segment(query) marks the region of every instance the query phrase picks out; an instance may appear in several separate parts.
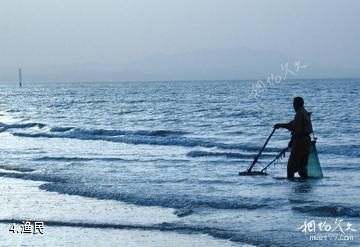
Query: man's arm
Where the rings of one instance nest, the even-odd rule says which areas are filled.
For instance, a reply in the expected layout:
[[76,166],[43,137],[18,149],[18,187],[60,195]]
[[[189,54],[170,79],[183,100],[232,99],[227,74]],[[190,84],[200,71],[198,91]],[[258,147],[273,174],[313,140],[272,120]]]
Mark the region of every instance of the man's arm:
[[275,130],[276,129],[283,128],[290,130],[292,130],[293,122],[295,121],[291,121],[288,123],[278,123],[274,125]]
[[276,129],[281,128],[289,129],[288,130],[294,133],[298,133],[302,131],[303,129],[303,124],[304,120],[303,119],[303,115],[301,112],[297,112],[293,120],[287,123],[279,123],[274,125],[275,130]]

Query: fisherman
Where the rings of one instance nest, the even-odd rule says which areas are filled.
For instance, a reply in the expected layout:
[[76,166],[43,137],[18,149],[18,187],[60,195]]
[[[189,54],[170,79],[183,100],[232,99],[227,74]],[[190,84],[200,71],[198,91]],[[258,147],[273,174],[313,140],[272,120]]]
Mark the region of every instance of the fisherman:
[[304,101],[302,97],[295,97],[293,101],[293,106],[296,113],[294,119],[288,123],[279,123],[274,125],[275,129],[281,128],[285,128],[291,131],[291,139],[288,145],[291,149],[291,153],[288,161],[287,170],[287,178],[294,178],[294,175],[297,171],[300,177],[307,177],[307,172],[306,168],[310,151],[311,144],[311,140],[310,135],[313,132],[311,120],[311,113],[307,112],[304,107]]

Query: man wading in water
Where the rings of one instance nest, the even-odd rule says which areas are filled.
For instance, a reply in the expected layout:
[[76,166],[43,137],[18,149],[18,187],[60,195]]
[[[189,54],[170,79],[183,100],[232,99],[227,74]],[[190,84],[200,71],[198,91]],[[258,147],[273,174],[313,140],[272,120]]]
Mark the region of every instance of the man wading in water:
[[287,170],[287,178],[294,178],[294,175],[297,171],[300,177],[307,177],[307,173],[306,168],[310,151],[311,141],[310,135],[313,131],[310,117],[311,113],[307,112],[304,107],[304,102],[303,98],[299,97],[295,97],[293,102],[293,106],[296,113],[294,120],[288,123],[279,123],[274,125],[275,129],[281,128],[285,128],[291,131],[292,136],[288,146],[291,148],[291,153],[288,161]]

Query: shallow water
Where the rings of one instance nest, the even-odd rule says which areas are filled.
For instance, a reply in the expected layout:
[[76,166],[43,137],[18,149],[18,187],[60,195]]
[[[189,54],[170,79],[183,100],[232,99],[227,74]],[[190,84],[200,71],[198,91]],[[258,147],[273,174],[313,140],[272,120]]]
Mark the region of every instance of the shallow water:
[[[349,241],[309,241],[309,235],[297,229],[307,220],[335,222],[336,218],[342,218],[345,225],[350,221],[355,229],[360,230],[360,176],[358,172],[360,161],[360,123],[359,100],[360,85],[358,80],[294,80],[270,86],[265,92],[261,93],[259,100],[249,98],[252,82],[240,81],[148,82],[56,83],[31,83],[20,89],[11,84],[2,84],[0,94],[1,168],[19,172],[10,174],[0,172],[0,176],[7,176],[50,182],[39,187],[43,189],[71,195],[77,195],[106,200],[112,199],[143,206],[157,206],[178,209],[186,214],[178,222],[163,226],[171,229],[205,233],[213,236],[256,245],[284,245],[301,246],[305,245],[344,246],[360,244],[358,232],[352,233],[356,239]],[[320,160],[325,178],[321,180],[302,180],[288,181],[286,177],[286,158],[268,170],[269,176],[251,177],[238,176],[238,172],[246,169],[272,130],[273,123],[289,121],[293,118],[292,98],[298,95],[304,96],[307,110],[313,112],[313,120]],[[259,169],[287,145],[289,134],[286,130],[277,130],[260,160]]]

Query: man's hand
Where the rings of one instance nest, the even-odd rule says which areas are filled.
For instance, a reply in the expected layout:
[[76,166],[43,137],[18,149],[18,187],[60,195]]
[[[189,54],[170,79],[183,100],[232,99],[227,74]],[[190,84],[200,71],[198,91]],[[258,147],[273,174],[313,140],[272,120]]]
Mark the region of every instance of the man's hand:
[[275,127],[273,128],[278,129],[282,127],[282,125],[278,123],[273,126]]

